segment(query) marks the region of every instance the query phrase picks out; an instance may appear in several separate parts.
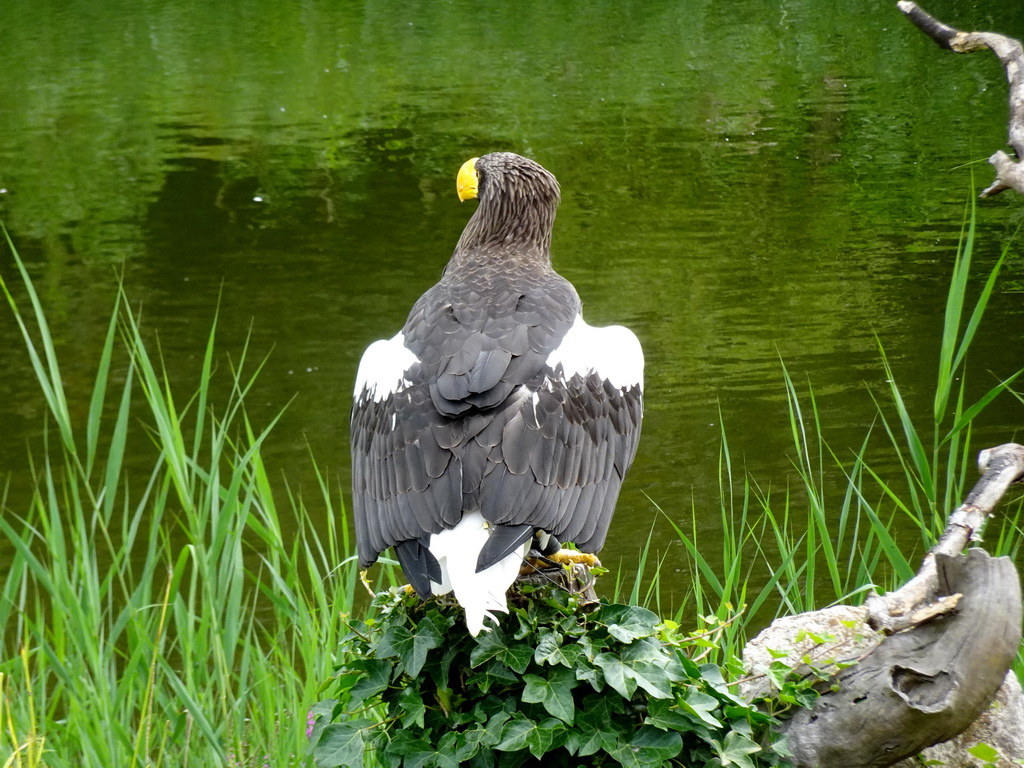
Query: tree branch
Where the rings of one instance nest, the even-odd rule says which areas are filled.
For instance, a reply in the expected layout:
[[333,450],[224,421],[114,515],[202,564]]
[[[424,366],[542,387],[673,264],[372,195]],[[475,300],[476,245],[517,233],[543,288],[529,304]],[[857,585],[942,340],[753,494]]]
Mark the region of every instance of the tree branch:
[[896,591],[871,598],[866,602],[869,625],[888,634],[903,629],[905,622],[901,619],[923,604],[934,602],[937,597],[936,557],[940,555],[957,556],[971,541],[980,539],[980,535],[995,506],[1009,487],[1024,478],[1024,445],[1007,444],[980,452],[979,469],[983,474],[966,499],[948,518],[946,528],[936,544],[925,558],[916,576]]
[[[839,606],[777,620],[746,647],[743,656],[754,674],[767,669],[780,651],[790,651],[787,664],[817,653],[821,659],[845,662],[821,687],[821,696],[812,710],[799,710],[783,725],[796,767],[882,768],[958,735],[981,715],[1004,680],[1021,643],[1022,600],[1019,577],[1011,559],[991,557],[977,546],[962,554],[971,542],[977,541],[996,504],[1011,485],[1024,479],[1024,445],[1008,444],[981,452],[978,463],[983,475],[960,506],[950,514],[944,532],[925,558],[917,575],[898,590],[870,598],[863,607]],[[766,695],[766,686],[757,682],[746,689],[746,695]],[[806,634],[835,638],[830,642],[821,643]]]
[[1015,153],[1017,159],[1012,158],[1006,152],[999,150],[988,159],[996,171],[996,180],[981,193],[981,197],[989,197],[1010,188],[1024,195],[1024,171],[1017,160],[1024,157],[1024,48],[1019,40],[993,32],[965,32],[957,30],[937,20],[910,0],[900,0],[897,4],[900,11],[925,34],[935,41],[939,46],[957,53],[969,53],[988,48],[999,58],[1004,68],[1009,85],[1009,104],[1008,143]]

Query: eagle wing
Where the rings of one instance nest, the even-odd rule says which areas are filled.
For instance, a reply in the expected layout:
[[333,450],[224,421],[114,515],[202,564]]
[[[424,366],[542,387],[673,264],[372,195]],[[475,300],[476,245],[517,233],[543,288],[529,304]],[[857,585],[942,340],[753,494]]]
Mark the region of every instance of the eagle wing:
[[352,413],[353,508],[361,564],[368,567],[387,546],[395,546],[401,560],[422,558],[429,536],[456,525],[465,511],[478,510],[495,529],[477,564],[478,571],[487,567],[541,528],[590,552],[603,545],[621,483],[636,451],[642,412],[642,353],[636,337],[624,327],[592,328],[581,320],[579,299],[569,283],[551,271],[543,281],[503,289],[467,281],[448,286],[443,280],[416,303],[401,334],[370,346],[360,364]]

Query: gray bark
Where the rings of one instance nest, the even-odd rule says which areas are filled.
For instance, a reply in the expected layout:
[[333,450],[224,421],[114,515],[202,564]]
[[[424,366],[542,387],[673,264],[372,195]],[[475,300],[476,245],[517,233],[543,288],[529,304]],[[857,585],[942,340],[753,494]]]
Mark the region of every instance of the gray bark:
[[950,515],[946,529],[914,578],[898,591],[872,598],[864,608],[864,616],[878,633],[874,649],[846,658],[857,663],[839,671],[822,685],[822,694],[813,709],[799,711],[784,727],[798,768],[881,768],[918,753],[924,748],[957,736],[981,715],[1001,685],[1021,644],[1022,598],[1017,570],[1008,558],[993,558],[977,547],[961,555],[962,548],[979,539],[985,523],[1009,485],[1024,478],[1024,446],[1010,444],[982,452],[978,465],[984,474],[965,502]]
[[861,662],[838,673],[829,684],[839,683],[837,692],[823,695],[813,710],[799,710],[786,729],[797,767],[840,766],[847,768],[882,768],[960,733],[981,715],[1004,680],[1021,641],[1021,593],[1016,569],[1008,558],[993,558],[981,549],[972,549],[965,555],[938,555],[934,560],[939,593],[962,595],[956,610],[887,638]]
[[1024,49],[1017,39],[990,32],[965,32],[957,30],[939,21],[909,0],[901,0],[896,5],[922,32],[930,37],[941,47],[957,53],[967,53],[987,49],[996,54],[1004,68],[1009,85],[1009,104],[1008,143],[1015,153],[1016,160],[1002,150],[996,152],[988,159],[996,171],[996,180],[980,194],[983,198],[997,194],[1007,189],[1012,189],[1024,195],[1024,170],[1018,160],[1024,156]]

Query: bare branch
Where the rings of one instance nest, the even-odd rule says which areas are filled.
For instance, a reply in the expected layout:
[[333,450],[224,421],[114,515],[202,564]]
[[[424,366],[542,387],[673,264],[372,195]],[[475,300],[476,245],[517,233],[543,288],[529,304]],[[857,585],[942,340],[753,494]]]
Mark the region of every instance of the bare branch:
[[980,452],[979,467],[983,474],[962,505],[950,515],[945,530],[935,546],[925,558],[916,576],[896,591],[869,599],[866,604],[870,626],[886,632],[896,631],[905,624],[900,618],[922,604],[933,601],[937,596],[936,555],[957,555],[972,541],[978,539],[995,506],[1009,487],[1024,478],[1024,445],[1007,444]]
[[[812,710],[799,710],[783,726],[797,768],[817,768],[841,765],[845,768],[883,768],[934,744],[955,737],[979,717],[1005,679],[1021,643],[1022,601],[1020,579],[1010,558],[992,558],[978,546],[960,553],[979,538],[995,507],[1010,486],[1024,479],[1024,445],[1008,444],[981,452],[978,464],[983,475],[960,506],[950,514],[944,532],[926,557],[917,575],[897,591],[870,598],[863,607],[839,606],[777,620],[743,650],[752,673],[768,668],[764,648],[774,660],[780,651],[790,651],[789,663],[808,655],[807,640],[794,630],[808,628],[814,635],[835,637],[816,650],[844,664],[822,685],[821,695]],[[754,680],[746,695],[764,695],[768,686]]]
[[[994,32],[965,32],[957,30],[936,19],[910,0],[900,0],[896,5],[921,31],[935,41],[940,47],[959,53],[968,53],[988,48],[999,58],[1004,68],[1009,85],[1009,103],[1008,144],[1014,149],[1017,159],[1024,158],[1024,48],[1019,40]],[[988,158],[996,171],[996,180],[981,193],[981,197],[991,196],[1007,189],[1013,189],[1024,195],[1024,172],[1016,161],[1000,150]]]

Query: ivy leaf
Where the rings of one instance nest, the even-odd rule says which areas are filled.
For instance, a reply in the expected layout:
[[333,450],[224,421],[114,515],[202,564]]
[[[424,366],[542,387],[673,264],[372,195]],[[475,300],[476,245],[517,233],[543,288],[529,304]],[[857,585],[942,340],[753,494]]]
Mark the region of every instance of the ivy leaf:
[[580,757],[585,757],[593,754],[602,749],[607,752],[614,748],[623,739],[614,725],[614,720],[604,698],[588,696],[577,715],[574,728],[569,732],[570,740],[575,741],[571,749],[569,743],[565,746]]
[[648,726],[644,726],[637,733],[633,740],[627,744],[619,744],[611,750],[605,750],[622,765],[634,767],[661,766],[664,762],[677,756],[682,750],[682,738],[680,734],[672,732],[667,732]]
[[654,635],[660,619],[655,613],[639,606],[621,605],[606,605],[601,609],[598,619],[606,625],[610,635],[616,639],[627,644],[637,639]]
[[393,735],[390,741],[385,748],[380,763],[395,766],[400,765],[404,768],[422,768],[436,764],[435,758],[437,751],[434,746],[423,737],[421,731],[418,736],[409,730],[399,729]]
[[477,643],[470,655],[470,663],[472,668],[476,668],[489,660],[507,652],[508,648],[504,634],[499,627],[480,635],[477,639]]
[[606,644],[602,644],[596,645],[592,637],[589,635],[584,634],[577,639],[577,644],[588,660],[592,661]]
[[687,678],[696,679],[702,678],[700,668],[697,664],[684,654],[677,654],[678,659],[683,668],[684,674]]
[[681,681],[685,679],[683,667],[676,655],[667,653],[660,641],[653,637],[649,637],[637,640],[622,650],[620,654],[621,660],[628,665],[635,665],[640,662],[646,662],[661,668],[669,679],[675,681]]
[[489,718],[485,727],[486,738],[482,741],[483,746],[494,747],[502,740],[503,726],[510,719],[511,713],[507,711],[499,711]]
[[507,722],[503,728],[500,742],[496,745],[496,749],[503,751],[517,751],[526,747],[530,735],[537,727],[537,723],[519,714]]
[[494,744],[491,740],[491,735],[485,727],[478,727],[464,732],[460,737],[454,756],[458,764],[463,764],[467,762],[482,750]]
[[626,699],[631,698],[636,689],[636,680],[629,674],[629,670],[616,655],[611,653],[600,653],[594,660],[594,665],[601,669],[605,682]]
[[580,657],[584,652],[584,648],[575,643],[563,644],[563,634],[543,628],[540,632],[540,638],[533,656],[534,661],[539,665],[561,665],[571,669],[575,666]]
[[700,721],[714,728],[722,728],[722,723],[711,714],[719,705],[718,699],[692,688],[680,702],[680,707],[685,711],[696,717]]
[[524,644],[509,647],[508,652],[504,658],[504,662],[514,671],[521,675],[528,667],[533,657],[534,650],[531,646]]
[[679,711],[677,703],[670,700],[652,700],[649,704],[648,715],[644,718],[644,723],[654,726],[663,730],[681,733],[691,732],[696,729],[691,717]]
[[491,659],[496,659],[521,675],[525,671],[533,657],[534,648],[525,643],[516,643],[510,646],[499,627],[480,637],[470,655],[470,667],[475,668]]
[[526,703],[541,703],[549,714],[559,719],[569,725],[573,725],[574,711],[574,703],[571,691],[578,683],[572,670],[566,669],[557,669],[547,678],[532,674],[527,674],[522,678],[526,684],[522,699]]
[[638,685],[654,698],[663,699],[673,698],[671,680],[664,665],[648,662],[639,662],[628,666]]
[[367,699],[371,698],[386,689],[390,682],[390,676],[394,665],[388,661],[377,659],[367,659],[356,662],[351,666],[362,669],[361,677],[352,687],[350,692],[351,698],[349,707],[353,708]]
[[723,743],[713,739],[711,742],[723,766],[736,766],[740,768],[756,768],[754,763],[748,756],[761,751],[761,747],[750,739],[734,731],[730,731],[726,736]]
[[538,665],[549,664],[551,665],[562,664],[569,666],[562,651],[562,634],[556,631],[541,629],[540,634],[540,638],[534,653],[534,660]]
[[314,750],[314,760],[317,768],[362,768],[364,752],[366,748],[365,729],[374,724],[370,719],[361,718],[326,725]]
[[663,699],[672,698],[671,683],[663,667],[649,662],[641,662],[630,664],[623,663],[619,657],[611,653],[601,653],[593,661],[602,671],[606,682],[623,697],[630,699],[638,686],[655,698]]
[[501,742],[496,746],[497,750],[512,752],[527,748],[538,759],[547,752],[557,732],[564,729],[564,725],[554,718],[550,718],[540,723],[535,722],[524,716],[520,715],[508,721],[503,729]]
[[578,681],[589,683],[593,690],[599,692],[603,691],[604,685],[603,676],[600,670],[589,663],[581,661],[575,668],[575,674]]
[[708,663],[700,665],[699,670],[699,675],[693,676],[701,678],[711,686],[720,697],[732,703],[742,706],[750,704],[740,697],[731,692],[728,684],[725,680],[721,670],[717,665]]
[[458,758],[457,753],[460,745],[465,743],[464,734],[453,731],[447,731],[437,744],[435,751],[435,764],[437,768],[459,768],[461,762]]
[[483,694],[488,694],[496,684],[500,686],[518,685],[520,681],[519,677],[505,665],[498,661],[492,659],[479,673],[475,674],[466,681],[467,686],[474,686]]
[[415,634],[403,626],[394,625],[389,627],[377,645],[376,654],[378,659],[397,657],[399,661],[399,668],[411,677],[417,677],[426,661],[428,651],[442,645],[444,637],[429,615],[417,625]]
[[424,718],[426,709],[420,693],[415,687],[408,686],[401,693],[398,698],[398,704],[402,711],[401,718],[401,723],[404,728],[409,728],[415,725],[422,729],[424,726]]

